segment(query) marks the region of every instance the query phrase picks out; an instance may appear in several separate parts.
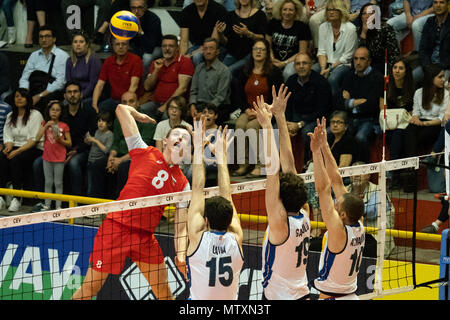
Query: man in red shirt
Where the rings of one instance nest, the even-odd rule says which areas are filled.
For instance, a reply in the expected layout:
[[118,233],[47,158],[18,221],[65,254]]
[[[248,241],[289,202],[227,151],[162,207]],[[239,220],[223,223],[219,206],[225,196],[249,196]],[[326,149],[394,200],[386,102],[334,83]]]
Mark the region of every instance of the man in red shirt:
[[[99,229],[95,238],[93,250],[90,259],[91,265],[86,274],[83,284],[73,295],[72,299],[90,299],[97,294],[109,274],[121,274],[127,256],[134,261],[152,288],[153,292],[158,299],[173,299],[167,280],[167,272],[162,251],[153,233],[159,222],[164,210],[165,205],[161,206],[121,211],[109,213]],[[145,143],[140,136],[136,122],[155,122],[149,116],[139,112],[134,108],[126,105],[118,104],[116,111],[116,115],[121,125],[124,136],[128,146],[131,161],[127,183],[121,192],[118,200],[122,200],[168,193],[190,190],[190,185],[178,165],[184,157],[190,157],[190,133],[182,126],[172,128],[167,137],[163,141],[163,152]],[[176,215],[175,240],[175,247],[177,254],[175,260],[178,266],[185,266],[185,256],[187,244],[187,232],[186,228],[187,210],[187,204],[179,202]]]
[[152,101],[143,104],[140,108],[141,112],[149,115],[159,121],[168,118],[166,102],[172,97],[179,96],[184,96],[186,97],[195,68],[190,58],[180,55],[179,51],[178,40],[175,35],[164,35],[162,42],[162,51],[163,57],[152,62],[149,73],[144,83],[144,89],[147,91],[154,91]]
[[[129,42],[112,37],[113,54],[105,60],[102,66],[97,84],[96,85],[93,92],[92,103],[93,108],[99,113],[99,110],[113,112],[121,100],[121,96],[126,92],[136,93],[139,97],[139,87],[140,79],[143,75],[143,66],[141,58],[133,53],[129,52]],[[109,82],[111,89],[111,97],[101,102],[99,101],[106,82]]]

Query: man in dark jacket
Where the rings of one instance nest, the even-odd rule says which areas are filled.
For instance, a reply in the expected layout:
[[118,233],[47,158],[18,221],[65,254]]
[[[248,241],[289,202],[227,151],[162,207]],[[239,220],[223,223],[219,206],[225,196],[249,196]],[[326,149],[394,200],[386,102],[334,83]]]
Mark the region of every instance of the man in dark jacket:
[[159,58],[162,54],[161,49],[162,36],[161,21],[159,17],[148,9],[146,0],[130,0],[130,11],[136,15],[139,20],[140,28],[138,34],[130,40],[130,51],[141,57],[146,72],[147,72],[151,62],[155,59]]
[[[450,22],[448,8],[448,4],[449,0],[434,0],[433,5],[435,16],[429,17],[424,26],[419,48],[420,63],[422,68],[433,63],[442,65],[446,71],[446,80],[448,80],[450,73]],[[421,70],[414,70],[415,78],[417,74],[422,74]]]
[[291,96],[287,102],[286,113],[286,118],[289,132],[291,137],[296,135],[301,132],[305,148],[304,158],[305,165],[312,157],[309,145],[309,138],[308,133],[313,132],[316,125],[316,120],[329,115],[331,111],[332,101],[331,87],[326,79],[318,73],[312,70],[312,60],[308,54],[301,53],[297,55],[294,61],[294,67],[297,73],[289,77],[286,84],[291,92]]
[[355,51],[353,60],[354,66],[354,71],[349,73],[343,81],[342,90],[341,101],[340,105],[349,112],[351,118],[350,129],[350,133],[354,135],[357,141],[360,150],[358,158],[369,164],[369,150],[368,145],[375,132],[375,126],[378,122],[378,117],[380,110],[383,105],[384,83],[383,76],[375,69],[370,66],[371,60],[369,50],[365,47],[360,47]]

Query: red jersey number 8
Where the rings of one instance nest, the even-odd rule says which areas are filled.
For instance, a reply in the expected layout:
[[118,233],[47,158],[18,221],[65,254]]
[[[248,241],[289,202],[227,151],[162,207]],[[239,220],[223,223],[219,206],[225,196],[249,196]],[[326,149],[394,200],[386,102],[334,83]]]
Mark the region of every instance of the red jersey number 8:
[[152,185],[157,189],[159,189],[163,188],[165,181],[167,181],[169,177],[169,175],[165,170],[161,170],[156,174],[158,175],[154,177],[152,181]]

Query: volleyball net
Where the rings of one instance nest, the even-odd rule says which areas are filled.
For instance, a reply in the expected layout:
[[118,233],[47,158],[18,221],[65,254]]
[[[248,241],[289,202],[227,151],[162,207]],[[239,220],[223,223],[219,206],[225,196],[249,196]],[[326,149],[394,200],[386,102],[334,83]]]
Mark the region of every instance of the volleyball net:
[[[167,205],[155,234],[163,253],[170,291],[176,299],[187,299],[189,295],[189,285],[175,263],[174,230],[176,226],[176,203],[190,201],[191,191],[176,193],[41,212],[4,217],[0,218],[0,299],[68,300],[82,284],[89,266],[94,240],[98,229],[108,213],[156,206]],[[392,189],[387,178],[394,172],[416,173],[419,166],[418,157],[341,168],[340,172],[351,192],[361,192],[361,184],[370,179],[370,184],[361,194],[365,203],[366,244],[362,256],[355,257],[356,266],[359,270],[357,294],[363,299],[370,299],[393,293],[412,290],[415,284],[414,264],[415,238],[415,215],[417,200],[417,189],[407,193],[399,189]],[[244,264],[240,274],[238,299],[243,300],[260,300],[262,296],[262,245],[267,225],[265,198],[265,179],[232,184],[232,198],[239,215],[244,234],[243,250]],[[154,291],[136,263],[129,257],[125,257],[125,263],[119,275],[109,275],[95,299],[125,299],[136,300],[155,299]],[[307,185],[311,214],[312,235],[308,256],[308,277],[311,281],[317,276],[322,239],[325,227],[320,218],[320,210],[315,192],[313,172],[301,174]],[[205,198],[218,195],[218,187],[204,189]],[[319,294],[312,289],[312,296]]]

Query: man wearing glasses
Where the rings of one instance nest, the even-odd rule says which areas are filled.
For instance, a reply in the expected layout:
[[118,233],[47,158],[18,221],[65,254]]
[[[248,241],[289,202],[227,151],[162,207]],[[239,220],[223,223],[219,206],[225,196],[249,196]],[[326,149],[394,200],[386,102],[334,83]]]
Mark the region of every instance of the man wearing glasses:
[[[140,79],[143,74],[143,68],[142,59],[129,51],[129,41],[119,40],[113,37],[112,38],[112,42],[113,54],[105,60],[101,69],[98,81],[93,92],[93,97],[92,106],[97,112],[102,111],[107,111],[114,114],[116,106],[120,103],[122,95],[126,92],[136,93],[139,98],[139,93],[138,91]],[[100,102],[100,98],[106,82],[109,82],[111,89],[111,93],[110,97]]]
[[286,84],[291,92],[291,96],[287,103],[286,112],[286,116],[287,124],[290,136],[293,137],[300,133],[305,147],[304,154],[304,165],[311,159],[312,155],[309,146],[309,138],[308,133],[313,132],[316,125],[316,119],[330,115],[332,103],[331,88],[327,80],[317,72],[312,69],[312,61],[309,55],[305,53],[301,53],[296,55],[294,62],[294,66],[296,73],[288,78]]
[[[49,101],[57,99],[61,100],[63,96],[62,90],[65,84],[65,72],[66,62],[69,56],[64,50],[60,49],[55,46],[56,41],[56,37],[52,28],[48,26],[41,26],[39,29],[39,41],[40,49],[32,53],[28,59],[19,82],[19,87],[29,89],[32,96],[34,106],[43,112]],[[35,76],[39,74],[49,73],[52,77],[48,84],[38,80],[43,77]]]
[[144,104],[140,108],[140,112],[144,113],[158,121],[168,119],[167,104],[171,97],[182,96],[186,97],[191,80],[195,69],[191,59],[180,54],[177,36],[171,34],[163,35],[162,44],[162,53],[163,57],[152,62],[149,72],[144,82],[144,89],[147,91],[153,91],[153,95],[152,100]]

